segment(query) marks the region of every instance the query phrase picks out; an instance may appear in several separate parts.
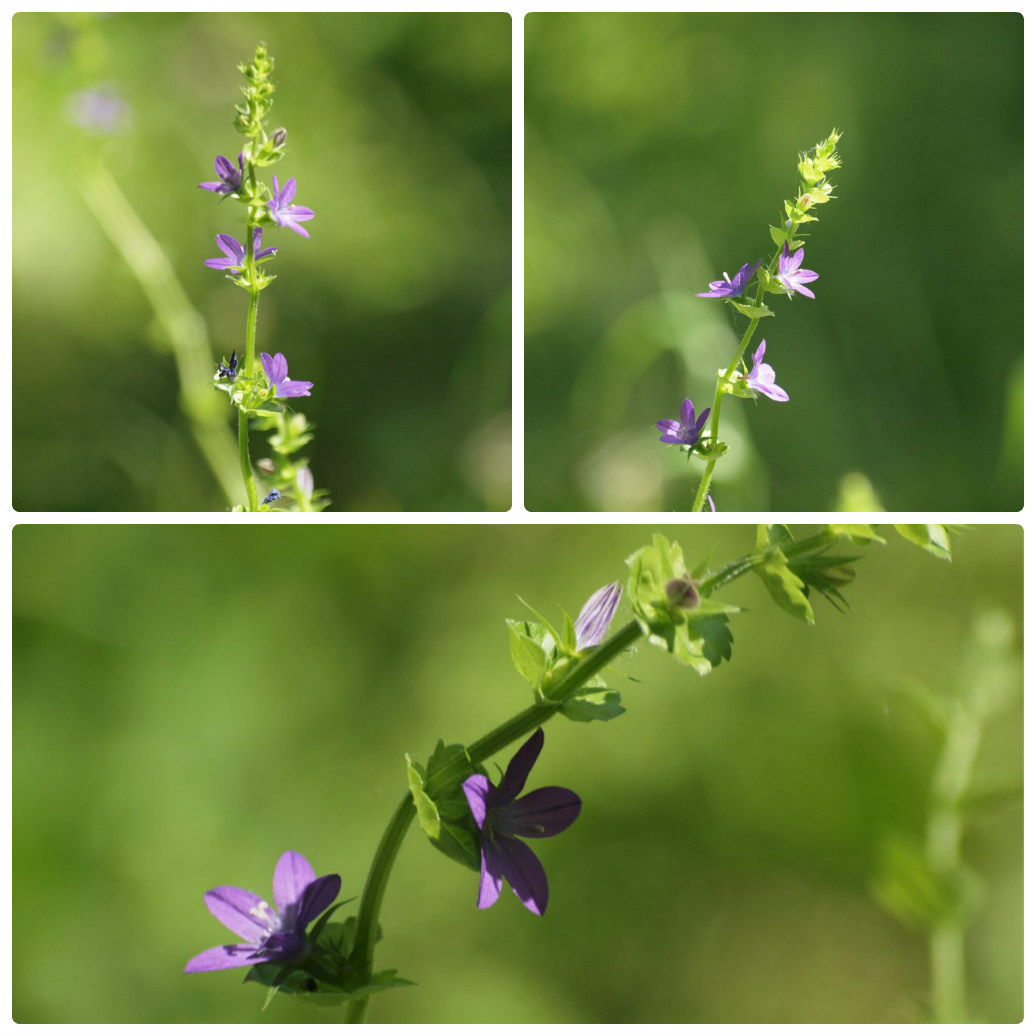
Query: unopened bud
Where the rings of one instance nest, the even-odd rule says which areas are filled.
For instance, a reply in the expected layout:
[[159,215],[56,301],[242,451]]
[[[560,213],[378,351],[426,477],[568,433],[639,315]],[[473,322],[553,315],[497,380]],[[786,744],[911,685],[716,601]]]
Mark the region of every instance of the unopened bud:
[[282,127],[275,130],[272,135],[271,140],[272,143],[275,148],[281,148],[285,144],[287,137],[287,133],[286,129]]
[[672,607],[688,610],[696,608],[700,603],[699,583],[688,576],[671,579],[665,586],[668,603]]

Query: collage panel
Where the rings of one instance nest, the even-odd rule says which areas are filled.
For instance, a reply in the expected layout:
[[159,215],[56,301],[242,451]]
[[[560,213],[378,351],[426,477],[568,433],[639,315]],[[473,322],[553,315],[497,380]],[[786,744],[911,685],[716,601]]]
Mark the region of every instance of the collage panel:
[[812,13],[534,13],[525,25],[525,380],[526,506],[530,511],[911,512],[1016,512],[1022,508],[1023,322],[1023,20],[1021,14]]
[[235,578],[224,526],[19,525],[13,532],[13,1019],[20,1023],[418,1023],[1020,1022],[1022,1015],[1022,532],[1020,527],[659,525],[311,526],[234,529],[238,556],[278,558],[278,582]]
[[13,20],[13,379],[13,506],[20,512],[417,511],[498,512],[511,507],[511,18],[505,13],[390,14],[228,13],[18,13]]

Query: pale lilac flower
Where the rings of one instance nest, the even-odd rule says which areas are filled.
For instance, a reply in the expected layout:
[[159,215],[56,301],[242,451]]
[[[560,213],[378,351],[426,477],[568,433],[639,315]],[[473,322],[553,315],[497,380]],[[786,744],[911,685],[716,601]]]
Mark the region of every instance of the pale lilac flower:
[[689,398],[681,406],[681,420],[665,419],[656,422],[657,428],[664,433],[660,438],[659,442],[693,446],[699,441],[701,431],[710,413],[711,408],[706,408],[696,421],[694,406]]
[[711,510],[714,514],[716,512],[716,508],[713,499],[710,494],[706,493],[706,499],[709,504]]
[[612,582],[594,593],[586,602],[580,612],[574,625],[577,651],[600,644],[606,635],[621,597],[622,590],[619,582]]
[[554,836],[569,827],[578,816],[582,804],[575,792],[559,787],[543,787],[517,799],[543,746],[545,736],[539,728],[517,752],[510,762],[498,788],[485,776],[478,774],[469,777],[462,786],[474,819],[481,831],[481,876],[477,907],[482,910],[491,906],[498,900],[504,877],[521,902],[534,914],[541,915],[546,911],[549,890],[546,874],[536,855],[519,838],[541,838]]
[[302,467],[296,471],[296,484],[301,495],[307,499],[312,496],[314,487],[314,481],[312,471],[307,467]]
[[710,282],[710,291],[703,293],[697,293],[698,297],[738,297],[742,294],[761,262],[760,260],[753,265],[746,263],[732,279],[724,272],[724,279]]
[[241,190],[243,178],[243,152],[238,155],[238,165],[236,169],[230,160],[221,155],[215,159],[215,170],[219,178],[218,182],[206,182],[199,184],[199,188],[208,190],[218,194],[231,194]]
[[297,852],[289,851],[280,856],[275,868],[273,886],[275,909],[257,895],[239,887],[223,886],[207,891],[204,896],[205,905],[217,920],[245,942],[241,944],[226,944],[209,949],[191,959],[184,969],[186,973],[210,971],[274,961],[292,961],[305,956],[308,946],[305,931],[309,924],[330,906],[341,889],[340,875],[332,874],[317,878],[309,862]]
[[100,86],[94,88],[77,92],[69,96],[65,105],[65,114],[68,120],[86,130],[99,133],[112,135],[124,133],[133,126],[133,108],[110,86]]
[[[216,238],[217,244],[224,253],[224,258],[206,259],[203,264],[213,269],[225,269],[243,272],[247,262],[246,248],[232,236],[225,234],[219,234]],[[253,231],[253,253],[256,261],[275,255],[277,251],[276,247],[260,249],[262,232],[261,228],[256,227]]]
[[264,370],[271,384],[275,389],[275,396],[280,398],[306,396],[310,395],[310,390],[313,386],[313,382],[288,380],[288,367],[286,359],[282,353],[278,353],[272,356],[264,351],[261,355],[261,362]]
[[753,366],[751,372],[744,378],[749,387],[777,401],[787,401],[789,397],[786,391],[775,384],[775,372],[772,366],[762,361],[767,346],[764,338],[753,355]]
[[273,197],[268,203],[271,218],[279,225],[288,227],[307,239],[311,235],[297,223],[310,220],[314,217],[314,212],[308,208],[291,204],[296,192],[296,181],[294,177],[288,179],[281,189],[275,174],[272,178],[274,188]]
[[804,248],[799,248],[794,254],[790,254],[788,243],[785,242],[783,251],[779,257],[779,267],[776,279],[791,293],[798,292],[810,298],[815,298],[814,292],[803,286],[817,279],[820,275],[813,271],[800,268],[804,255]]

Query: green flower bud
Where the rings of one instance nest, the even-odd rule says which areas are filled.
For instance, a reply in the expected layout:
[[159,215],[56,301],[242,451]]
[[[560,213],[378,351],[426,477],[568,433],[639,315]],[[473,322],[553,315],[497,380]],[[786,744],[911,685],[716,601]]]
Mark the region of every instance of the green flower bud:
[[670,607],[685,610],[692,610],[700,605],[699,583],[686,575],[668,581],[665,586],[667,601]]

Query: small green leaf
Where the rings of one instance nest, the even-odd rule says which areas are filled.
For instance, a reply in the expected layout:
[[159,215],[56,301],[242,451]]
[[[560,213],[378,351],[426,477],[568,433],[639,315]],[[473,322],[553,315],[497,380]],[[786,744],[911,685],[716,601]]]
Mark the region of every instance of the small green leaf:
[[846,537],[855,543],[875,542],[884,545],[886,541],[877,531],[875,527],[867,524],[830,524],[827,528],[833,535]]
[[768,316],[775,316],[774,312],[764,304],[758,306],[740,303],[731,299],[727,299],[730,305],[734,307],[737,311],[750,318],[757,319],[761,319]]
[[696,616],[693,614],[688,620],[688,628],[702,638],[702,653],[714,669],[724,660],[730,661],[732,655],[733,635],[729,628],[727,616],[722,614]]
[[951,556],[949,535],[946,526],[937,524],[895,524],[895,528],[906,540],[920,546],[928,552],[943,560],[951,561]]
[[539,687],[548,667],[548,656],[542,645],[542,639],[545,629],[536,623],[507,619],[512,661],[519,674],[535,688]]
[[761,565],[757,565],[753,570],[763,581],[772,598],[779,606],[790,614],[812,625],[814,621],[813,610],[804,592],[805,584],[789,567],[785,555],[779,550],[774,550]]
[[621,704],[621,695],[617,691],[606,689],[586,692],[567,700],[561,708],[562,715],[571,720],[579,722],[604,721],[610,720],[625,712],[625,708]]
[[439,837],[441,832],[441,823],[438,810],[435,803],[426,793],[423,767],[413,761],[410,756],[406,755],[408,781],[415,806],[418,820],[422,829],[428,838],[435,842]]

